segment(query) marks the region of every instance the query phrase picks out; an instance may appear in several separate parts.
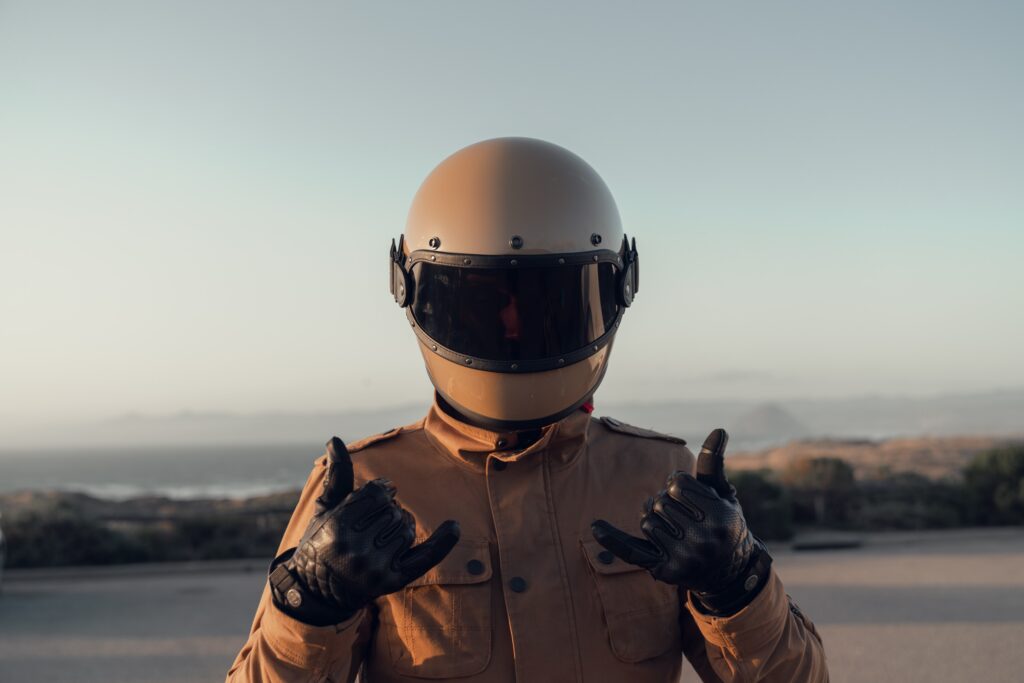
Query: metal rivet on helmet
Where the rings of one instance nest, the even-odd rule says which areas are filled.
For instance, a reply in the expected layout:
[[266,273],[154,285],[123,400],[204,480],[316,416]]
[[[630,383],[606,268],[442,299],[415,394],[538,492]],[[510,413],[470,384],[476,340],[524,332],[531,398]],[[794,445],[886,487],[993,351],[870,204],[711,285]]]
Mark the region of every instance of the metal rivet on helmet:
[[438,249],[441,245],[441,241],[439,237],[434,236],[429,239],[428,243],[430,247],[434,249]]
[[600,245],[602,241],[601,235],[595,233],[592,234],[590,239],[591,243],[595,246]]
[[523,240],[521,236],[515,235],[510,240],[509,245],[514,249],[518,249],[522,248],[523,244]]

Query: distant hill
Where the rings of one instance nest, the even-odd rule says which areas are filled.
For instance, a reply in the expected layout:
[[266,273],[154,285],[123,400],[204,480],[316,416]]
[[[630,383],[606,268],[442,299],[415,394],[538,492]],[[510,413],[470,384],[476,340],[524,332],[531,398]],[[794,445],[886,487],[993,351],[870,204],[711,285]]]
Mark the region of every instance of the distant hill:
[[[1024,388],[980,393],[926,397],[866,396],[838,399],[790,399],[768,402],[739,400],[634,402],[619,403],[598,393],[597,412],[641,426],[676,435],[699,444],[712,428],[723,426],[730,432],[732,450],[755,450],[809,437],[886,439],[894,437],[972,435],[1003,437],[1024,435]],[[28,428],[0,420],[0,451],[65,447],[232,445],[308,444],[318,449],[332,434],[350,440],[416,421],[427,412],[430,396],[425,396],[421,402],[381,409],[311,413],[274,412],[255,414],[184,412],[168,415],[129,415],[102,421],[56,424]]]
[[761,404],[738,416],[734,423],[733,431],[748,441],[783,441],[809,434],[811,430],[786,410],[777,404]]
[[694,401],[668,401],[621,404],[598,402],[598,410],[635,424],[680,436],[698,445],[713,427],[723,427],[729,430],[733,452],[766,448],[797,439],[813,437],[881,440],[897,437],[974,435],[994,437],[1024,437],[1024,388],[978,393],[919,397],[909,396],[867,396],[833,399],[785,399],[766,404],[760,402],[736,400]]
[[776,471],[784,469],[790,462],[815,457],[832,457],[842,459],[852,466],[856,477],[862,480],[878,478],[888,474],[906,472],[915,473],[934,480],[959,478],[963,467],[977,454],[1008,441],[1004,439],[988,437],[918,437],[889,439],[883,441],[830,439],[793,442],[783,446],[750,453],[735,453],[727,459],[727,469],[734,471],[766,469]]

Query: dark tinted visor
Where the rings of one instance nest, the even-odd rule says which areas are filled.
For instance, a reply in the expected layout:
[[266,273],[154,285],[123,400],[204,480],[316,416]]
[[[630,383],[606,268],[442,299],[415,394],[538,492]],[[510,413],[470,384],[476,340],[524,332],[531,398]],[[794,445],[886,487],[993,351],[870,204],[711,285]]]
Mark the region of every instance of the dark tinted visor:
[[418,262],[412,268],[415,290],[411,306],[413,316],[423,332],[438,343],[459,354],[495,361],[527,361],[557,357],[590,345],[613,327],[619,311],[616,296],[616,268],[611,262],[570,265],[508,268],[464,267]]

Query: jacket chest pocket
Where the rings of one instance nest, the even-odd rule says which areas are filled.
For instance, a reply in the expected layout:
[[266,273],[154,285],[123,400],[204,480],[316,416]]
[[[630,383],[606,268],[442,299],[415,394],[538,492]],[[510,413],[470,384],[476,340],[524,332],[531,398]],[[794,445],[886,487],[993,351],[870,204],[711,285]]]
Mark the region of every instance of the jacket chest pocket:
[[381,605],[381,624],[395,671],[406,676],[433,679],[466,677],[479,673],[487,667],[491,654],[491,589],[492,565],[488,542],[462,538],[442,562],[400,591],[385,597]]
[[628,663],[635,663],[656,657],[672,650],[681,652],[682,645],[681,628],[679,620],[681,604],[678,588],[655,580],[646,570],[623,561],[610,553],[594,540],[583,538],[580,543],[589,565],[603,613],[611,649],[617,658]]

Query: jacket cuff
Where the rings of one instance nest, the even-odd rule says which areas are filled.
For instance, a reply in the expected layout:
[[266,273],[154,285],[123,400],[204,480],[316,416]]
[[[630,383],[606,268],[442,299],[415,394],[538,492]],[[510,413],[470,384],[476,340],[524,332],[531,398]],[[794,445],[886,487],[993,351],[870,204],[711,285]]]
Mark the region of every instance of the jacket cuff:
[[358,625],[366,613],[366,608],[361,609],[347,620],[336,625],[324,626],[310,626],[288,615],[271,601],[262,619],[261,632],[266,642],[276,654],[289,663],[299,668],[311,670],[323,668],[330,657],[340,652],[346,652],[351,649],[359,634]]
[[749,604],[730,616],[714,616],[703,611],[692,594],[687,595],[687,606],[695,622],[708,644],[720,647],[735,654],[760,651],[775,641],[789,619],[789,603],[782,582],[772,569],[769,579],[759,593]]

